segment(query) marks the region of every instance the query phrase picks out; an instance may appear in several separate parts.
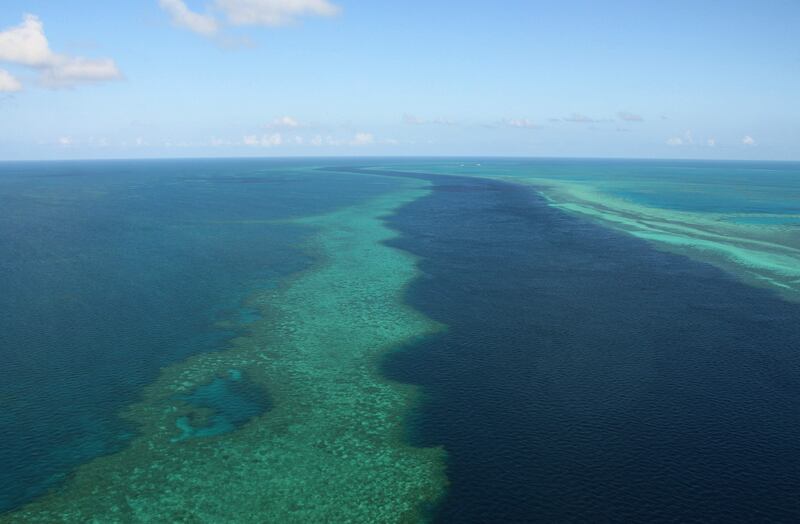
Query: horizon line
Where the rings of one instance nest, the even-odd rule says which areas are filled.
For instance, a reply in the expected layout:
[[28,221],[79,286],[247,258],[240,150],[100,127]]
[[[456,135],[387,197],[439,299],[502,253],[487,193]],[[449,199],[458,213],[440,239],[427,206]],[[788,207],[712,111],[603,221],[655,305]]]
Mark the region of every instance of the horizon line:
[[454,155],[446,154],[444,155],[288,155],[266,156],[186,156],[162,157],[158,156],[148,157],[126,157],[44,158],[0,159],[0,164],[24,163],[79,162],[160,161],[202,160],[333,160],[394,159],[430,159],[434,160],[463,159],[476,159],[499,160],[505,159],[526,160],[603,160],[668,162],[666,161],[727,162],[778,163],[800,163],[800,159],[762,159],[740,158],[713,158],[691,157],[668,158],[660,157],[586,156],[544,156],[522,155]]

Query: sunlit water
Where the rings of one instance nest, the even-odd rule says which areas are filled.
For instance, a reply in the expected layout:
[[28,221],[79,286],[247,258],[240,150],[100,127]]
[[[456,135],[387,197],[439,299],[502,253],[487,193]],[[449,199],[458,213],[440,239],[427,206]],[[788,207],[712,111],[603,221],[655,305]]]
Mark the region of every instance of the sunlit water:
[[[791,521],[800,517],[800,440],[800,308],[792,296],[792,270],[781,271],[783,258],[795,256],[800,195],[797,164],[673,162],[376,159],[360,161],[185,161],[0,164],[0,425],[0,510],[17,507],[50,489],[56,495],[79,465],[127,448],[141,430],[118,417],[166,367],[193,355],[229,350],[236,336],[246,344],[269,340],[270,309],[255,307],[250,298],[314,285],[302,298],[321,325],[303,324],[310,338],[348,325],[350,346],[366,349],[377,332],[418,330],[420,335],[383,356],[374,373],[359,366],[350,380],[393,380],[422,385],[420,402],[407,408],[405,439],[421,447],[443,447],[450,488],[430,514],[441,521]],[[171,422],[167,447],[224,441],[256,418],[266,428],[283,401],[236,366],[223,366],[207,379],[167,398],[196,410]],[[386,242],[399,252],[414,255],[419,271],[393,306],[359,310],[375,300],[381,269],[400,276],[409,259],[379,258],[389,254],[346,235],[375,233],[368,202],[406,189],[410,180],[433,188],[404,203],[385,221],[399,236]],[[359,249],[360,264],[344,259],[336,271],[308,273],[327,260],[310,242],[321,227],[336,250]],[[319,378],[333,396],[341,389],[329,372],[348,352],[348,343],[328,344]],[[428,459],[434,472],[441,454],[396,449],[416,467]],[[358,398],[343,397],[336,409],[363,409],[365,416],[384,416]],[[352,302],[355,319],[323,305],[337,297]],[[340,430],[322,425],[314,438],[332,442]],[[319,222],[312,218],[356,205],[349,214]],[[364,473],[348,459],[330,471]],[[344,485],[331,473],[330,494]],[[230,520],[254,520],[234,511]],[[353,451],[336,447],[338,458]],[[377,395],[375,384],[361,393]]]

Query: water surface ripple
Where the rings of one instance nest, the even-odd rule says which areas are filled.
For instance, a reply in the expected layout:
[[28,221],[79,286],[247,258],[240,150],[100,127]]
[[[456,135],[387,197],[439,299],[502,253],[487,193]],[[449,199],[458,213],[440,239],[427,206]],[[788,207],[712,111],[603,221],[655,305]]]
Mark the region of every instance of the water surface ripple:
[[680,521],[689,522],[797,521],[800,517],[800,308],[764,290],[745,286],[718,268],[654,249],[645,242],[551,208],[531,190],[495,181],[420,175],[434,183],[433,194],[404,206],[389,222],[403,235],[390,243],[418,256],[422,275],[407,291],[408,304],[449,327],[447,331],[391,355],[384,368],[391,377],[424,385],[427,396],[415,420],[414,437],[420,445],[444,445],[448,454],[451,488],[437,515],[440,522]]

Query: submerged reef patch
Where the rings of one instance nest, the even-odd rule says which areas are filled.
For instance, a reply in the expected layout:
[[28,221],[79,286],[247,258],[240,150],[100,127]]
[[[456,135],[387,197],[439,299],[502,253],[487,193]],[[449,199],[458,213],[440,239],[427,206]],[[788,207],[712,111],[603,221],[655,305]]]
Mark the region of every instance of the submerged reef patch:
[[717,266],[756,286],[770,288],[789,300],[800,301],[800,235],[796,227],[791,228],[791,217],[753,215],[745,213],[697,212],[668,209],[643,205],[587,188],[581,184],[561,182],[532,177],[523,181],[539,187],[552,206],[595,220],[667,249]]
[[[297,220],[318,231],[310,247],[318,254],[319,265],[280,287],[254,296],[248,306],[261,312],[248,325],[248,333],[233,340],[226,351],[201,354],[165,369],[157,381],[145,389],[142,401],[130,407],[122,416],[137,424],[141,431],[126,450],[83,464],[63,487],[1,518],[0,522],[403,522],[422,520],[424,509],[441,498],[446,486],[443,449],[411,447],[405,440],[404,419],[415,394],[414,386],[389,381],[379,373],[379,359],[393,347],[438,330],[439,326],[403,304],[402,293],[417,271],[413,257],[383,243],[397,235],[384,224],[383,217],[402,205],[427,194],[426,181],[408,180],[401,191],[324,215]],[[224,391],[240,380],[269,392],[270,410],[263,414],[253,413],[248,406],[233,407],[227,419],[214,421],[226,403],[239,402]],[[190,415],[205,410],[196,422]]]
[[749,284],[772,290],[785,299],[800,303],[800,213],[797,177],[798,164],[766,163],[635,161],[596,161],[557,159],[523,160],[502,159],[397,162],[375,166],[374,171],[390,170],[419,174],[424,173],[493,179],[534,187],[554,207],[651,242],[656,247],[717,266]]
[[246,423],[254,417],[263,414],[269,407],[266,392],[261,388],[250,383],[239,370],[230,369],[225,376],[214,378],[210,383],[197,386],[190,394],[179,395],[175,398],[197,408],[196,412],[179,418],[175,425],[181,430],[182,434],[172,440],[176,442],[190,438],[218,436],[233,431]]

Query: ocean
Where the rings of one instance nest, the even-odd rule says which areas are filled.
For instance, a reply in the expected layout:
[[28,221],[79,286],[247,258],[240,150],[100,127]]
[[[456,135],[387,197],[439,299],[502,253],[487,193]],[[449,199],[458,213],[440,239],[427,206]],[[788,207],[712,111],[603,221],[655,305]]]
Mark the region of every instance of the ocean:
[[787,163],[470,159],[179,160],[0,164],[0,407],[0,521],[14,522],[70,515],[72,519],[179,520],[193,514],[204,520],[421,520],[446,522],[529,521],[791,521],[800,517],[800,431],[799,274],[800,165]]

